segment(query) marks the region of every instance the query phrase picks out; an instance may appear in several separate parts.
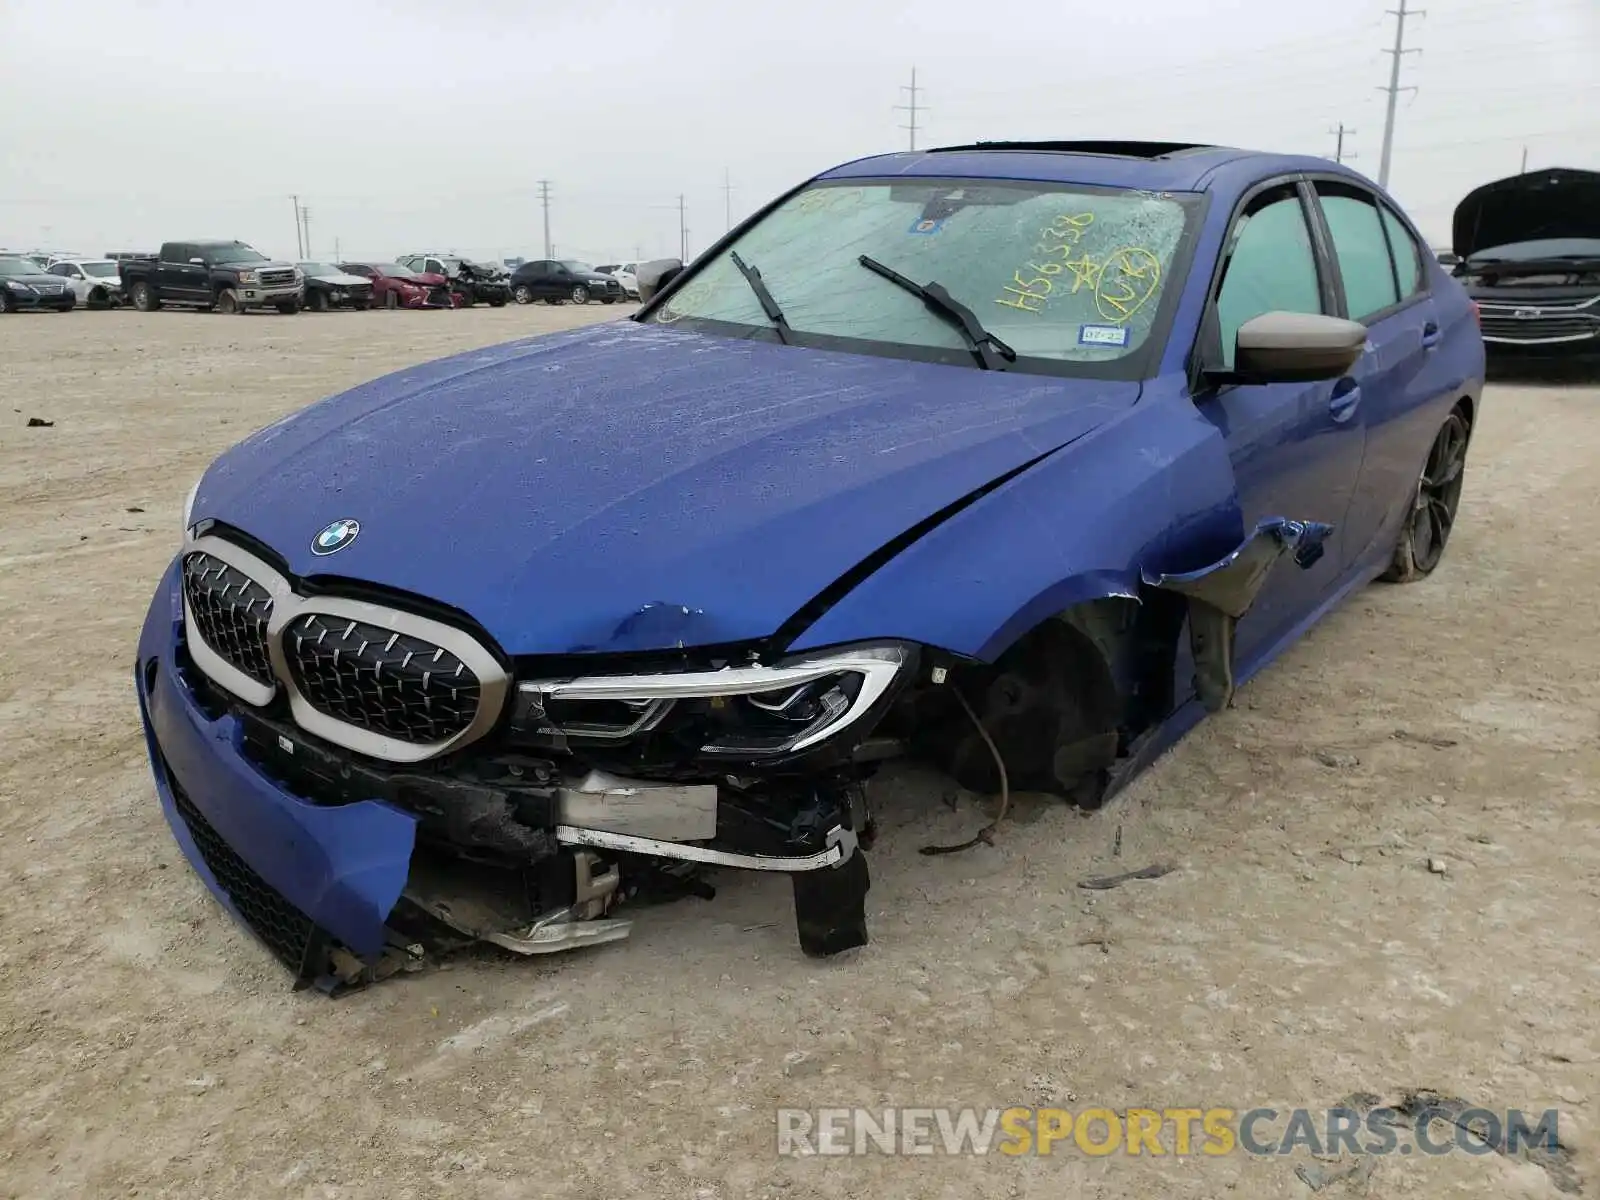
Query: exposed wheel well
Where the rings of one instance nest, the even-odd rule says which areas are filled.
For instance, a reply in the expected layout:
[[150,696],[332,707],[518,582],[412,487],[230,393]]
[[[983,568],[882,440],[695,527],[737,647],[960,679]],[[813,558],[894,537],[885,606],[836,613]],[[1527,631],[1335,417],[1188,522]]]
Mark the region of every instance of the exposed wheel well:
[[1000,752],[1012,789],[1051,792],[1092,808],[1104,797],[1109,771],[1142,734],[1172,711],[1175,656],[1187,609],[1182,596],[1142,587],[1138,597],[1105,597],[1060,612],[1035,626],[991,663],[962,659],[949,668],[944,684],[926,684],[907,696],[887,721],[884,731],[904,738],[914,755],[940,767],[964,786],[987,793],[998,789],[998,776],[991,753],[952,691],[959,691],[978,716]]

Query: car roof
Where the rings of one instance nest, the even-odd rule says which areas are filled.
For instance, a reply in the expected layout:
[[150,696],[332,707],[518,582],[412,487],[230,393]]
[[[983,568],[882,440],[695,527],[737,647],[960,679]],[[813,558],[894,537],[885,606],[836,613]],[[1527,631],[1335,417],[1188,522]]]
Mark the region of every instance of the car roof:
[[1315,156],[1289,155],[1200,143],[1111,140],[1081,140],[1073,141],[995,141],[878,155],[848,162],[823,173],[818,179],[845,179],[895,175],[905,177],[1011,179],[1170,191],[1234,190],[1255,179],[1274,174],[1309,171],[1343,174],[1359,180],[1355,172]]

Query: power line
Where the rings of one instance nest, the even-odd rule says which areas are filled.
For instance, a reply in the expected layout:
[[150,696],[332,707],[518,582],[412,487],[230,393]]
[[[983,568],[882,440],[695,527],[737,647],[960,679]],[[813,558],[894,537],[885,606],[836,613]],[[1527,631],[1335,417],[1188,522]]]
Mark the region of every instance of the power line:
[[1336,152],[1335,159],[1336,163],[1342,163],[1349,159],[1353,159],[1358,156],[1353,152],[1347,154],[1344,149],[1346,137],[1354,135],[1357,131],[1347,128],[1341,121],[1335,130],[1328,131],[1336,135]]
[[900,90],[909,93],[909,103],[904,105],[894,105],[895,111],[907,111],[909,115],[909,123],[899,127],[909,131],[909,148],[914,151],[916,147],[916,137],[918,128],[917,117],[919,111],[926,111],[926,108],[918,105],[918,95],[920,90],[918,85],[916,68],[912,67],[910,87],[902,85]]
[[539,195],[543,210],[543,236],[544,256],[547,260],[553,258],[553,247],[551,239],[550,222],[550,181],[541,179],[538,183]]
[[1404,54],[1421,52],[1417,49],[1408,49],[1405,45],[1405,26],[1408,16],[1425,16],[1425,10],[1407,11],[1407,0],[1399,0],[1398,10],[1386,10],[1396,17],[1394,48],[1385,52],[1392,55],[1389,85],[1383,89],[1387,94],[1387,103],[1378,179],[1379,187],[1386,187],[1389,179],[1398,96],[1401,91],[1416,91],[1415,87],[1403,88],[1399,85]]

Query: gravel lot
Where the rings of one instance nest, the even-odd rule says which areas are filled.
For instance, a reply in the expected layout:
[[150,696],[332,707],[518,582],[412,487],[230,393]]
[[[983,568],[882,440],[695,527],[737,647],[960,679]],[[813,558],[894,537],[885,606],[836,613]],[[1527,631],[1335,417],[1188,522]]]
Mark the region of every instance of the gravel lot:
[[[176,850],[147,776],[129,673],[151,586],[176,546],[182,496],[213,455],[258,426],[358,381],[447,352],[620,314],[608,307],[231,318],[176,313],[81,313],[0,318],[0,920],[0,1197],[585,1197],[1307,1197],[1293,1157],[777,1158],[773,1109],[786,1105],[1329,1106],[1351,1093],[1430,1088],[1493,1108],[1559,1108],[1574,1158],[1562,1171],[1495,1155],[1381,1159],[1370,1179],[1332,1184],[1322,1195],[1518,1197],[1600,1192],[1600,933],[1600,639],[1595,636],[1600,388],[1494,385],[1485,402],[1455,542],[1431,581],[1362,592],[1102,813],[1084,816],[1025,797],[996,848],[925,859],[919,844],[968,836],[983,815],[970,796],[951,807],[939,778],[900,770],[874,786],[885,835],[873,857],[872,946],[819,966],[796,949],[786,880],[733,878],[712,904],[690,901],[641,913],[631,942],[544,962],[478,955],[338,1001],[289,993],[287,975],[216,906]],[[1092,894],[1075,881],[1165,859],[1177,873]]]

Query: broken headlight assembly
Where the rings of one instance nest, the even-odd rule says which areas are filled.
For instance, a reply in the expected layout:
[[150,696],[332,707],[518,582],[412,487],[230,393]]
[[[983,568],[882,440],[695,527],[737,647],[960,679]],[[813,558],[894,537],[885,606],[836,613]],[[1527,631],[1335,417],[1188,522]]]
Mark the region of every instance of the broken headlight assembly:
[[574,743],[590,747],[631,742],[646,737],[663,740],[686,756],[720,759],[772,759],[801,753],[860,725],[866,714],[882,711],[882,703],[914,662],[915,648],[896,643],[855,646],[785,659],[771,665],[726,666],[715,670],[591,676],[520,683],[512,725],[517,735],[547,749],[564,750]]

